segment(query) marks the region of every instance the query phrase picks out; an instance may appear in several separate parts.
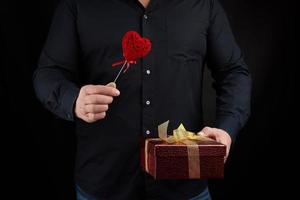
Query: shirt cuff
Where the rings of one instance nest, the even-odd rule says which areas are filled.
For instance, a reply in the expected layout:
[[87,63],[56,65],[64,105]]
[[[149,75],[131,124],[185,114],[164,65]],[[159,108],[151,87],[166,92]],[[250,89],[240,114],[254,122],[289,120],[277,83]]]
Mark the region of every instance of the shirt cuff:
[[74,114],[75,116],[74,109],[74,105],[77,98],[80,90],[76,86],[72,85],[72,87],[69,87],[65,92],[63,96],[61,104],[63,112],[63,116],[62,117],[66,120],[70,121],[74,121]]
[[217,116],[216,120],[215,127],[223,130],[227,132],[231,137],[232,141],[234,141],[240,129],[239,121],[236,117],[229,115],[219,115],[221,116]]

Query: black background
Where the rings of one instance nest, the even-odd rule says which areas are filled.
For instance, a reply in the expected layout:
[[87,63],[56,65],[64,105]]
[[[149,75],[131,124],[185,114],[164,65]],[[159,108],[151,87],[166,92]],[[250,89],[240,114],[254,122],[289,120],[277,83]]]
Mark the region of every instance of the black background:
[[[293,138],[295,123],[294,117],[296,104],[294,98],[296,91],[296,7],[291,1],[257,0],[221,0],[229,17],[236,38],[244,53],[252,74],[253,81],[252,104],[252,115],[248,123],[238,137],[226,166],[225,179],[210,181],[211,192],[214,199],[269,199],[273,196],[285,195],[284,199],[288,199],[289,192],[283,190],[291,184],[284,180],[292,174],[292,163],[287,161],[288,153],[281,144],[289,138]],[[57,0],[41,0],[19,1],[12,0],[6,2],[0,1],[0,71],[1,141],[4,155],[1,160],[2,170],[1,180],[10,199],[24,198],[48,200],[66,200],[74,198],[72,173],[76,146],[72,123],[59,120],[43,108],[34,95],[31,78],[42,47],[46,38],[51,19]],[[214,120],[214,102],[215,94],[211,87],[211,78],[206,71],[205,82],[204,102],[205,116],[208,126]]]

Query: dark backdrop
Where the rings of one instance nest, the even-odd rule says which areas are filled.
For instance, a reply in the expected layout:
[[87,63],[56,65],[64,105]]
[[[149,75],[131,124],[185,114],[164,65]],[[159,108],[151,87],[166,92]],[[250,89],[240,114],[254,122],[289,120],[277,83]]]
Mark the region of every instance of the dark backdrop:
[[[284,181],[289,171],[283,171],[284,165],[293,165],[293,163],[282,164],[287,156],[279,141],[292,138],[295,122],[292,117],[295,112],[295,99],[294,101],[296,70],[296,55],[295,42],[296,30],[295,7],[291,1],[259,0],[221,0],[227,12],[238,42],[243,50],[253,77],[253,88],[252,115],[248,123],[238,137],[226,166],[225,179],[210,182],[212,195],[216,199],[269,199],[270,195],[276,195],[284,194],[283,188],[290,185]],[[58,0],[39,0],[21,1],[11,0],[6,2],[0,1],[0,71],[1,141],[4,154],[0,162],[4,168],[1,180],[4,184],[5,191],[12,197],[7,199],[16,199],[21,196],[31,199],[53,200],[66,200],[74,198],[72,173],[76,146],[72,124],[58,119],[42,107],[35,97],[33,90],[31,77],[47,34],[53,11]],[[204,107],[207,124],[211,124],[214,118],[214,92],[211,88],[211,79],[207,71],[205,78]]]

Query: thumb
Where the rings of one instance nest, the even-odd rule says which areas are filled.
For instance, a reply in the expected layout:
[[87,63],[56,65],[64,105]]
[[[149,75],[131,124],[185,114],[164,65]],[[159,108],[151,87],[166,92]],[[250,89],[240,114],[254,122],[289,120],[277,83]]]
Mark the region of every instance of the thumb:
[[116,83],[112,82],[109,83],[105,86],[107,86],[111,87],[116,88]]
[[197,135],[205,136],[206,138],[206,136],[205,132],[201,131],[197,133],[199,134]]
[[208,127],[206,127],[202,129],[198,134],[200,135],[214,139],[215,139],[216,136],[215,135],[212,128]]

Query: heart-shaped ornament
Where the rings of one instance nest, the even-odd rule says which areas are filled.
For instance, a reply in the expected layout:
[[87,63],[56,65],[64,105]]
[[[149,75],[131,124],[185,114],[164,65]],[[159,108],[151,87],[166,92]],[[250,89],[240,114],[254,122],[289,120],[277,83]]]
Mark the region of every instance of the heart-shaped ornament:
[[136,64],[137,60],[137,59],[141,58],[145,56],[150,52],[151,48],[151,41],[147,38],[142,38],[137,32],[133,31],[130,31],[126,32],[122,39],[122,43],[123,55],[125,60],[117,62],[113,64],[112,63],[112,67],[115,67],[119,65],[123,65],[122,66],[119,72],[114,80],[115,83],[123,70],[123,74],[127,71],[131,64]]
[[128,31],[123,37],[122,41],[123,55],[125,59],[129,62],[136,62],[136,60],[145,56],[150,52],[151,48],[151,43],[149,39],[147,38],[142,38],[137,32],[133,31]]

